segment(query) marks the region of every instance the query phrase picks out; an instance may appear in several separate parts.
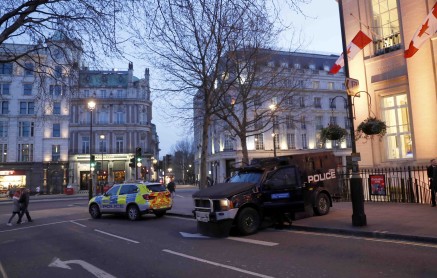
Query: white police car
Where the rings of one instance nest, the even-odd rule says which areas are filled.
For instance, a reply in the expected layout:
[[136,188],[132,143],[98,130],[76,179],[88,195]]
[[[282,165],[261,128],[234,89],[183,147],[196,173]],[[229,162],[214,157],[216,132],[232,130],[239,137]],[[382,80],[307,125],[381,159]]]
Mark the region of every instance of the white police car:
[[152,183],[130,183],[116,184],[104,194],[92,198],[89,202],[89,212],[92,218],[96,219],[101,217],[102,214],[126,214],[130,220],[137,220],[142,214],[152,213],[159,217],[163,216],[166,212],[172,208],[173,201],[170,193],[161,183]]

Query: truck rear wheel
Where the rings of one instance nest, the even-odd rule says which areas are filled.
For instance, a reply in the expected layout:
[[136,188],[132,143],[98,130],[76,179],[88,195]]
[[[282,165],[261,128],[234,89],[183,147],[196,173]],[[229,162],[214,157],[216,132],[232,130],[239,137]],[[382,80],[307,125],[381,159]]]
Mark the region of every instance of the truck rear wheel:
[[317,197],[316,202],[314,208],[314,213],[319,216],[328,214],[330,209],[330,201],[328,195],[325,193],[319,193]]
[[258,229],[260,225],[260,217],[258,213],[255,209],[248,207],[249,208],[244,208],[239,214],[237,220],[237,228],[239,232],[243,235],[249,235],[257,232]]

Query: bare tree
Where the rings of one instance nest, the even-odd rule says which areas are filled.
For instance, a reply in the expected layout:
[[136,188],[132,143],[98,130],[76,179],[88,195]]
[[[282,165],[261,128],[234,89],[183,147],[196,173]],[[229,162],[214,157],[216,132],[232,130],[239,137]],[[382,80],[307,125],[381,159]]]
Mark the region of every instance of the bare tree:
[[[194,118],[198,119],[201,123],[199,127],[200,133],[194,136],[201,138],[200,151],[200,186],[206,186],[206,165],[208,137],[208,130],[221,95],[216,91],[225,92],[230,88],[228,83],[221,82],[223,71],[223,59],[229,51],[235,51],[235,38],[246,32],[256,34],[260,32],[260,22],[268,22],[276,19],[276,13],[267,7],[276,7],[268,3],[276,3],[276,1],[259,0],[255,1],[216,0],[210,1],[190,0],[168,1],[156,1],[151,5],[146,6],[149,13],[147,17],[148,36],[140,38],[136,45],[145,45],[152,56],[154,64],[163,71],[165,85],[161,88],[170,104],[178,103],[176,107],[179,119],[186,119],[190,121]],[[306,1],[297,0],[286,2],[298,10],[298,3]],[[135,33],[142,33],[141,30],[134,30]],[[193,102],[197,103],[194,110]],[[272,28],[271,34],[275,33]],[[270,40],[273,38],[263,37]]]
[[173,162],[173,171],[176,177],[176,181],[185,183],[188,181],[193,182],[193,175],[194,159],[195,151],[193,139],[192,139],[187,139],[178,141],[173,148],[174,155]]

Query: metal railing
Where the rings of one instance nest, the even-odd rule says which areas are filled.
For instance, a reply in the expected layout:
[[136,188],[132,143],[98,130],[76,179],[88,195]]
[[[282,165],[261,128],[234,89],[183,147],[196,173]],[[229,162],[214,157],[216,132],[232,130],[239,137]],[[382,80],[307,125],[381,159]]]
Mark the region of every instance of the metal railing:
[[[426,166],[405,166],[407,167],[384,168],[360,169],[360,175],[363,182],[364,200],[367,202],[387,202],[414,203],[429,204],[431,199],[431,192],[429,188]],[[339,186],[336,198],[341,201],[350,201],[350,173],[341,170],[338,174]]]

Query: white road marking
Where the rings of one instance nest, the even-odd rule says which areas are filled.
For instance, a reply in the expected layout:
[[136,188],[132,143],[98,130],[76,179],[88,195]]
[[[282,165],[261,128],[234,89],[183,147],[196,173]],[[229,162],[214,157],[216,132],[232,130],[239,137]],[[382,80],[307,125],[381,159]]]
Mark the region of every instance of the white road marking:
[[166,215],[165,218],[170,218],[179,219],[191,221],[197,221],[194,217],[192,218],[188,218],[184,217],[174,216]]
[[138,243],[136,244],[140,243],[140,242],[126,238],[119,236],[109,233],[105,232],[100,230],[94,229],[94,231],[110,236],[120,239],[130,242],[134,243]]
[[275,246],[279,244],[277,243],[257,240],[244,238],[232,237],[227,237],[227,239],[237,241],[248,243],[261,245],[266,246]]
[[78,221],[85,220],[89,220],[89,218],[83,218],[85,219],[80,219],[61,221],[55,222],[43,224],[28,226],[24,226],[23,228],[23,225],[27,225],[27,223],[25,224],[19,224],[20,228],[17,228],[5,230],[0,231],[0,233],[10,232],[15,231],[22,230],[31,229],[39,227],[54,225],[59,224],[65,223],[69,223],[72,221]]
[[8,277],[0,261],[0,275],[1,273],[3,278],[8,278]]
[[332,237],[350,239],[362,240],[369,241],[380,242],[397,244],[402,245],[417,246],[437,249],[437,244],[408,241],[400,240],[381,239],[375,238],[370,238],[353,236],[339,235],[335,234],[319,233],[315,232],[297,231],[286,231],[284,232],[293,233],[304,234],[320,236]]
[[58,258],[54,258],[50,264],[47,266],[52,267],[57,267],[65,269],[71,269],[71,267],[67,264],[77,264],[79,265],[92,274],[96,277],[103,278],[115,278],[115,276],[113,276],[99,268],[98,268],[91,264],[82,260],[72,260],[62,261]]
[[73,220],[70,221],[70,222],[79,226],[83,227],[87,227],[87,226],[76,222]]
[[192,256],[181,253],[166,249],[161,250],[165,252],[182,257],[200,262],[201,262],[228,269],[247,274],[258,277],[269,278],[273,278],[273,276],[264,275],[259,273],[254,272],[231,266],[215,262]]
[[193,234],[192,233],[180,232],[181,235],[186,238],[211,238],[207,236],[205,236],[199,233]]

